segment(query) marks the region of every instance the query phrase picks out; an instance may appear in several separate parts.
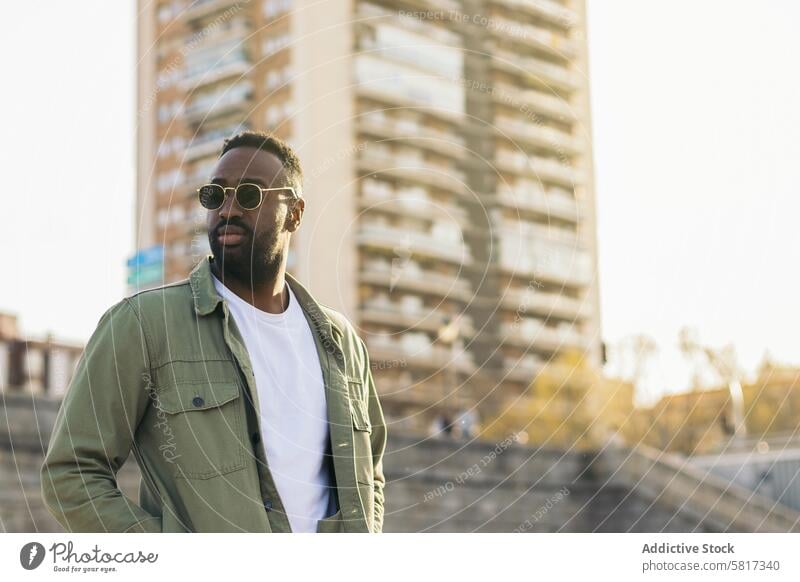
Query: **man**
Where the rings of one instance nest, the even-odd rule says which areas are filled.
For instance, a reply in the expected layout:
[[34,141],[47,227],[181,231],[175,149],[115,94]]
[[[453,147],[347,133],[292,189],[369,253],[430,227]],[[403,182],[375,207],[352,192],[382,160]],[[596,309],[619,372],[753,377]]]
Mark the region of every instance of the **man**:
[[[187,280],[135,294],[111,307],[102,317],[86,347],[58,415],[42,470],[42,493],[49,510],[68,531],[151,532],[382,532],[385,479],[382,466],[387,431],[371,373],[366,347],[344,315],[317,303],[303,286],[286,271],[290,237],[300,227],[305,205],[299,159],[283,141],[262,133],[245,132],[226,140],[210,182],[198,190],[199,201],[208,211],[208,234],[212,255],[199,262]],[[115,476],[132,450],[142,472],[138,504],[127,499],[118,489]]]

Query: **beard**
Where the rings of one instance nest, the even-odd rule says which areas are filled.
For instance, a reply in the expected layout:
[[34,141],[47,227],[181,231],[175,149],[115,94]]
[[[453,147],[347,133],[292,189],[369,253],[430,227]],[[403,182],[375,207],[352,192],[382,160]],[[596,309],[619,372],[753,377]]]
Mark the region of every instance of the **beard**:
[[208,232],[209,245],[223,281],[227,278],[232,279],[251,288],[276,278],[282,263],[282,256],[277,229],[267,229],[258,237],[254,237],[252,231],[247,230],[247,240],[236,246],[224,246],[218,241],[214,231]]

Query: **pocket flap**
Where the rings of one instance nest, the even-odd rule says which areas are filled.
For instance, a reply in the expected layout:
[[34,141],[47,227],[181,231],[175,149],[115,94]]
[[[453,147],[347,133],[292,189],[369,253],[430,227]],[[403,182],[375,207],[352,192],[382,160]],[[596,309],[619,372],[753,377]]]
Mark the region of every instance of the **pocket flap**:
[[239,385],[234,382],[225,382],[203,383],[195,383],[179,384],[166,387],[158,392],[156,405],[167,413],[172,414],[193,411],[200,411],[218,407],[239,397],[240,393]]
[[371,423],[369,418],[367,406],[365,402],[361,400],[352,400],[351,398],[350,403],[351,413],[353,420],[354,427],[358,430],[370,432],[372,431]]

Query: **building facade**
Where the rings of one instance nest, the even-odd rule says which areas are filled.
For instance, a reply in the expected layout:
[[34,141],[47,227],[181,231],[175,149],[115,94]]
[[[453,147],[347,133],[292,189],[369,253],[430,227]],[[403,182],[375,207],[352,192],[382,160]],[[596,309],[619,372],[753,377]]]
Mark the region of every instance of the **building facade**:
[[83,351],[83,345],[56,339],[49,335],[43,338],[35,338],[24,336],[19,330],[16,316],[8,313],[0,313],[0,392],[54,397],[59,398],[65,393],[76,365]]
[[181,279],[208,250],[204,213],[195,200],[195,189],[209,177],[224,137],[246,128],[272,132],[296,149],[304,167],[306,208],[302,228],[293,238],[289,268],[321,302],[345,312],[368,343],[373,371],[389,421],[424,430],[435,420],[472,419],[498,395],[524,391],[545,362],[565,349],[580,349],[596,364],[602,363],[600,328],[585,13],[584,0],[367,0],[253,0],[139,1],[138,42],[138,250],[144,253],[132,258],[131,290]]

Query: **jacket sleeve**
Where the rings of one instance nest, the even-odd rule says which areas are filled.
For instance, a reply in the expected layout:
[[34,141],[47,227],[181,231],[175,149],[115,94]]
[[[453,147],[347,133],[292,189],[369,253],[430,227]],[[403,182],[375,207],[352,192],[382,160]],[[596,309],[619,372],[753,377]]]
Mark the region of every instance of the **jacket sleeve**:
[[374,483],[374,518],[373,533],[382,533],[384,515],[385,487],[385,478],[383,470],[383,458],[387,440],[387,431],[384,417],[373,378],[367,349],[365,343],[359,337],[359,342],[363,351],[365,364],[364,377],[364,382],[368,389],[368,412],[372,429],[371,435]]
[[49,511],[68,532],[161,532],[160,518],[151,515],[123,495],[117,485],[116,475],[129,455],[137,427],[148,405],[150,382],[146,337],[132,305],[126,299],[113,306],[103,314],[78,363],[55,422],[48,449],[41,471],[41,484],[43,499]]

